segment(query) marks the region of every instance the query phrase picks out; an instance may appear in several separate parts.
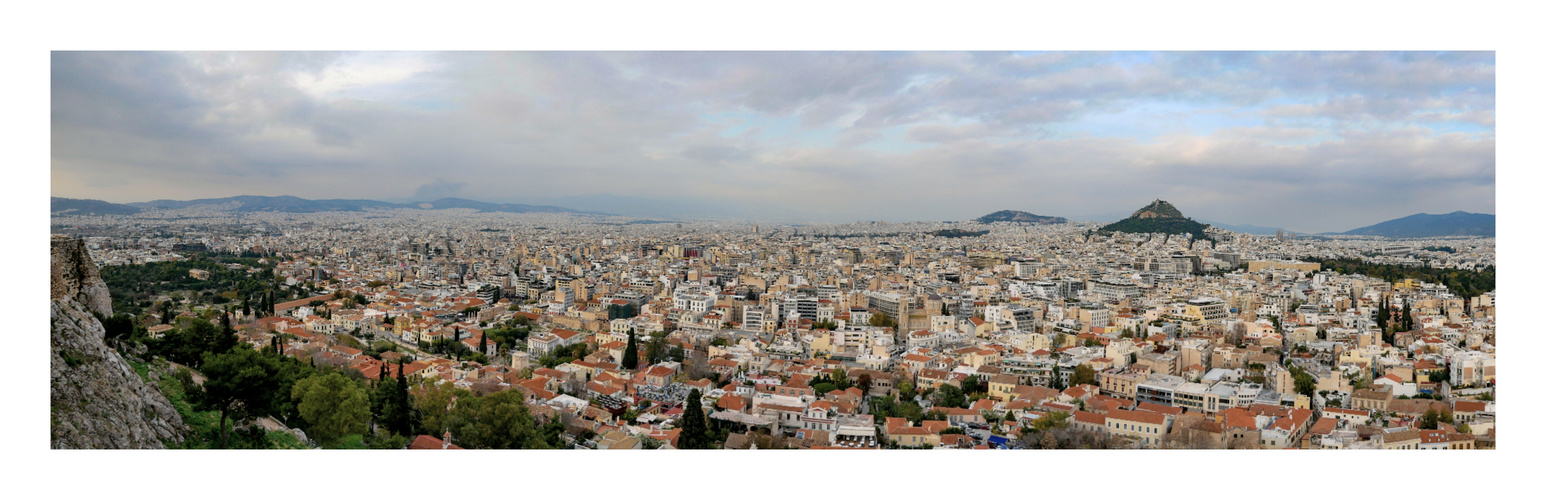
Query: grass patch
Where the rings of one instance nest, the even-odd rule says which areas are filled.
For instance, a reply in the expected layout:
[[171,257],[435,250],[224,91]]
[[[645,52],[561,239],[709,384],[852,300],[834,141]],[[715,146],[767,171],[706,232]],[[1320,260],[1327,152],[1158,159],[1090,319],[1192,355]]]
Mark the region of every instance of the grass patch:
[[132,360],[126,360],[131,367],[139,376],[143,382],[150,382],[151,380],[149,374],[149,365],[144,362]]
[[364,440],[363,435],[358,434],[354,434],[342,437],[326,445],[325,449],[369,449]]
[[174,407],[183,421],[191,431],[177,447],[185,449],[209,449],[218,445],[219,427],[219,413],[214,411],[196,411],[189,400],[182,382],[172,375],[164,375],[156,382],[162,393]]
[[269,449],[310,449],[291,433],[283,431],[268,431],[265,436],[265,440]]
[[72,368],[77,367],[84,363],[84,359],[78,354],[71,350],[65,349],[66,350],[61,350],[60,355],[66,365]]
[[348,334],[339,334],[335,336],[339,342],[347,346],[356,349],[365,350],[368,348],[363,343],[354,337]]

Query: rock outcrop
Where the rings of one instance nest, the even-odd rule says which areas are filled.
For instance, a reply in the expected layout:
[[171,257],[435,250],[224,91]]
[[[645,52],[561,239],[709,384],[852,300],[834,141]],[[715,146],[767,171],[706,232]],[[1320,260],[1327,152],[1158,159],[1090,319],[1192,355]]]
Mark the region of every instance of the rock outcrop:
[[59,235],[51,235],[51,300],[57,301],[66,297],[71,297],[93,311],[104,316],[112,316],[111,299],[106,284],[101,279],[82,240]]
[[1129,218],[1149,219],[1154,218],[1171,218],[1178,219],[1185,218],[1179,210],[1168,202],[1157,199],[1148,205],[1134,212]]
[[81,240],[54,235],[52,239],[51,309],[51,447],[56,448],[163,448],[164,440],[180,441],[184,425],[175,409],[154,385],[145,383],[126,361],[104,343],[104,327],[94,314],[111,315],[111,303],[107,289]]

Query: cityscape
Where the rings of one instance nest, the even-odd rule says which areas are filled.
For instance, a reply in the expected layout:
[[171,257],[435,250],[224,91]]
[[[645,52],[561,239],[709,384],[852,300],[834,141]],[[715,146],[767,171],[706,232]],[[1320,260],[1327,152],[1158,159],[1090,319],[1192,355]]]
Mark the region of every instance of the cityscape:
[[[54,52],[51,232],[51,447],[56,449],[987,450],[1389,450],[1496,449],[1496,261],[1492,53],[898,53],[714,53],[228,54]],[[1163,81],[1177,86],[1164,95],[1110,96]],[[1397,83],[1350,77],[1372,67],[1406,76]]]

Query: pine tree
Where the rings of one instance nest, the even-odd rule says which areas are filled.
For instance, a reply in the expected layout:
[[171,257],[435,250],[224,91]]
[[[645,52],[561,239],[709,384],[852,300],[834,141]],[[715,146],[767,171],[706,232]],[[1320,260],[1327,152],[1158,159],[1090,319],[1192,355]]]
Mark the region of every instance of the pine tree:
[[217,352],[226,352],[237,346],[240,342],[235,334],[230,321],[230,316],[229,312],[221,313],[221,325],[220,336],[214,344]]
[[630,331],[627,343],[622,359],[622,368],[632,370],[638,368],[638,355],[635,335]]

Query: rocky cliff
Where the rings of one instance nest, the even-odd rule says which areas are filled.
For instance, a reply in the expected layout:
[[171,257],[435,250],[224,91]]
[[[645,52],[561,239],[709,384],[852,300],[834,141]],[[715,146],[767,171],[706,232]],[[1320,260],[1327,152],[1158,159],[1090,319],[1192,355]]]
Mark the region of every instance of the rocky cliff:
[[94,314],[111,315],[111,303],[107,289],[81,240],[55,235],[51,241],[51,440],[52,448],[163,448],[163,440],[180,441],[184,425],[175,409],[154,385],[145,383],[119,354],[104,343],[104,328]]

